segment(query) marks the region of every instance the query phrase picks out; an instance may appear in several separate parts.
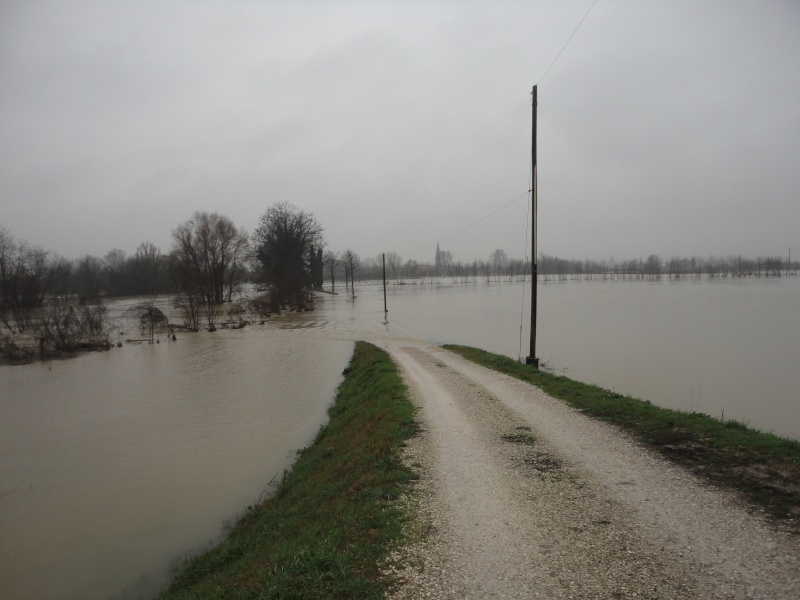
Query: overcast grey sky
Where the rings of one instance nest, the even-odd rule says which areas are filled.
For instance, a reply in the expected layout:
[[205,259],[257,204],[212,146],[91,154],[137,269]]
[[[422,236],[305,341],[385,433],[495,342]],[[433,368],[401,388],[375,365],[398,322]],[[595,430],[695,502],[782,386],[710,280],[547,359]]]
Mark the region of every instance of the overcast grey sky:
[[[0,221],[13,235],[72,257],[120,248],[130,254],[145,239],[169,251],[171,230],[198,210],[221,212],[251,232],[268,205],[285,199],[318,216],[331,250],[351,248],[365,257],[392,250],[407,258],[431,261],[437,240],[459,260],[486,258],[495,247],[521,258],[525,243],[526,197],[461,235],[446,239],[528,191],[530,157],[530,92],[594,1],[271,2],[262,0],[74,1],[1,0],[0,11]],[[539,87],[539,251],[570,258],[732,254],[785,256],[790,246],[800,255],[800,1],[600,0]]]

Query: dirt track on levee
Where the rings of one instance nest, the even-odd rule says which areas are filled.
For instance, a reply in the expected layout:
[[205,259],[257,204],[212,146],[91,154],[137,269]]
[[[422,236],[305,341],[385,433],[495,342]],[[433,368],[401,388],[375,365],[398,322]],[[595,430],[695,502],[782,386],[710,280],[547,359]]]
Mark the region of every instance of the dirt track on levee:
[[800,598],[800,539],[777,529],[731,494],[712,487],[639,446],[618,430],[569,408],[533,386],[476,365],[440,348],[390,346],[389,350],[399,366],[419,408],[422,431],[407,448],[406,459],[421,469],[418,500],[424,540],[399,551],[391,567],[402,582],[394,598]]

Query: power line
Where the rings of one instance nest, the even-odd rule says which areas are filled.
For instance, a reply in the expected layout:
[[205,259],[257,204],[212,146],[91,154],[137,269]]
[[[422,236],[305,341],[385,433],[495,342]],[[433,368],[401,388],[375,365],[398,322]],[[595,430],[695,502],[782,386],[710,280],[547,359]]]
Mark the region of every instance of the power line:
[[[531,193],[531,188],[529,190],[485,217],[466,227],[454,234],[436,243],[446,242],[460,235],[485,221],[504,209]],[[590,13],[599,0],[594,1],[556,56],[544,73],[537,84],[541,83],[557,61]],[[413,256],[432,249],[437,245],[432,245],[408,254],[408,256]],[[524,294],[523,296],[523,305],[524,303]]]
[[[462,234],[490,218],[529,194],[530,190],[525,192],[486,216],[448,237],[437,242],[437,244],[446,242]],[[406,254],[409,256],[413,256],[420,253],[432,249],[436,246],[434,244],[411,253]]]
[[585,20],[588,16],[591,11],[594,7],[598,0],[594,0],[594,1],[588,10],[566,42],[550,65],[544,73],[537,84],[538,86],[542,82],[545,77],[549,72],[563,52]]
[[476,222],[466,227],[460,231],[440,241],[444,242],[448,241],[487,220],[493,216],[516,202],[520,199],[526,196],[530,193],[530,189],[524,193],[520,195],[513,200],[499,208],[490,214]]

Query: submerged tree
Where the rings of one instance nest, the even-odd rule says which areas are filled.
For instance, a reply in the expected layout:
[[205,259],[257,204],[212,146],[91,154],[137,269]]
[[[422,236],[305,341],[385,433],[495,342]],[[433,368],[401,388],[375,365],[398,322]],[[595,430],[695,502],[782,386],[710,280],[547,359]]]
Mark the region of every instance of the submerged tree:
[[248,240],[244,231],[238,231],[230,219],[217,213],[196,212],[191,219],[179,226],[172,232],[173,244],[171,255],[171,268],[177,289],[177,305],[188,313],[187,325],[192,329],[197,329],[200,307],[204,307],[208,330],[214,330],[219,305],[224,301],[226,290],[230,299],[233,287],[244,274],[243,265],[247,254]]
[[338,261],[336,253],[330,251],[326,251],[323,258],[324,264],[328,266],[329,271],[331,280],[331,291],[335,293],[335,273]]
[[[253,247],[259,270],[258,277],[267,286],[274,308],[279,311],[281,307],[303,305],[305,289],[312,286],[312,255],[315,267],[323,244],[323,229],[313,214],[304,211],[287,202],[282,202],[269,207],[261,218],[260,224],[253,234]],[[318,270],[321,275],[321,262]]]
[[353,298],[355,298],[354,277],[355,271],[360,267],[360,259],[358,255],[349,248],[342,253],[342,259],[345,266],[345,275],[347,281],[347,275],[349,272],[351,294]]

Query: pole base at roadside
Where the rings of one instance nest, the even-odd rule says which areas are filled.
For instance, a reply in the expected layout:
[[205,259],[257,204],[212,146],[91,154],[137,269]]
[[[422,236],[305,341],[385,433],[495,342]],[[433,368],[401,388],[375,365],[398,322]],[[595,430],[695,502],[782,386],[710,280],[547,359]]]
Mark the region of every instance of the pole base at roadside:
[[539,367],[539,359],[535,357],[528,356],[527,358],[526,356],[526,364],[529,365],[533,365],[537,370]]

